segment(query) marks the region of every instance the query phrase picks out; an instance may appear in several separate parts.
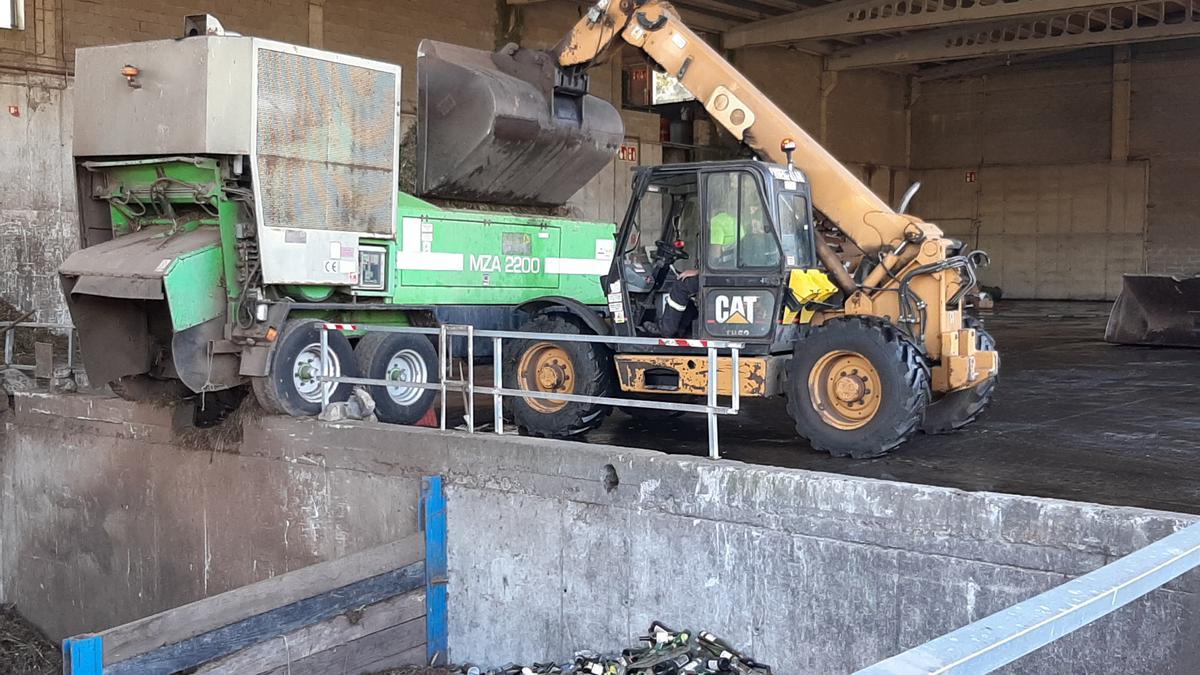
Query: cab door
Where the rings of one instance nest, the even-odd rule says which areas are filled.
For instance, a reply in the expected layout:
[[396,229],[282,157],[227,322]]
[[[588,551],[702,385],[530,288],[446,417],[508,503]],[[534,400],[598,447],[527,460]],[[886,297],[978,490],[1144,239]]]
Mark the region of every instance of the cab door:
[[778,317],[784,258],[772,219],[763,178],[756,172],[742,169],[710,172],[702,174],[702,186],[704,245],[699,255],[702,259],[700,325],[704,337],[770,343]]

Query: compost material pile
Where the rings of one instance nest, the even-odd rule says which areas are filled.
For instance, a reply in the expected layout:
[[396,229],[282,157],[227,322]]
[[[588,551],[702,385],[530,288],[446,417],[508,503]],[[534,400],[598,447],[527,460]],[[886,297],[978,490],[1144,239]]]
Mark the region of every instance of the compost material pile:
[[563,673],[578,673],[584,675],[717,675],[727,673],[742,675],[771,675],[771,667],[760,663],[729,645],[726,641],[708,632],[675,631],[658,622],[654,622],[638,647],[624,650],[620,655],[605,655],[586,651],[577,653],[573,661],[565,664],[543,663],[526,666],[511,664],[498,669],[486,671],[469,666],[459,671],[465,675],[545,675]]
[[9,604],[0,604],[0,673],[27,675],[54,675],[62,672],[62,658],[59,648],[17,612],[14,606]]

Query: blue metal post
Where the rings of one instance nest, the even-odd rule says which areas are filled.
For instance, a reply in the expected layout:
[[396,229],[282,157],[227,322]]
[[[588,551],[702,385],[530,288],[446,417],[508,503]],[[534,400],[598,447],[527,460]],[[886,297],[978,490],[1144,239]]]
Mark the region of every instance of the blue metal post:
[[423,479],[422,496],[422,507],[425,541],[427,646],[428,662],[433,665],[445,665],[448,661],[448,595],[447,524],[446,501],[442,476],[432,476]]
[[64,675],[102,675],[103,669],[103,638],[98,635],[84,635],[65,639],[63,643],[63,669]]

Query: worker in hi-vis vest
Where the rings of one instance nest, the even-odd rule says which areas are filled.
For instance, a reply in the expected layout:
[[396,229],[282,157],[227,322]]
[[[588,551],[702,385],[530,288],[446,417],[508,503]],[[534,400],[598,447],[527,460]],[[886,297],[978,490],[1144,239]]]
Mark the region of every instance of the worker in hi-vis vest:
[[[691,269],[682,272],[672,286],[667,298],[659,326],[660,335],[665,338],[681,337],[696,315],[696,297],[699,291],[699,269]],[[726,194],[709,222],[709,244],[708,251],[709,265],[713,267],[726,267],[735,266],[739,230],[737,218],[732,214],[737,210],[730,207],[729,201],[736,202],[736,195]]]

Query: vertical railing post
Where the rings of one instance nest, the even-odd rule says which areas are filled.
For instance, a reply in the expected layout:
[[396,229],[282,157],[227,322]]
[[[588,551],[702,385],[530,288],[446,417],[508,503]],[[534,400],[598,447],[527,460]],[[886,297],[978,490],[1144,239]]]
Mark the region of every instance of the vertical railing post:
[[5,335],[4,356],[4,365],[12,365],[14,356],[14,336],[17,329],[17,325],[13,323]]
[[466,400],[468,433],[475,433],[475,416],[474,367],[474,329],[473,325],[468,325],[466,333],[467,347],[467,370],[468,374],[467,381],[467,402]]
[[503,420],[503,397],[498,390],[503,387],[503,371],[502,338],[495,336],[492,340],[493,344],[493,392],[494,422],[495,434],[504,435]]
[[324,378],[332,375],[331,360],[331,354],[329,350],[328,335],[329,328],[327,323],[322,323],[320,330],[321,372],[321,378],[318,383],[321,389],[322,411],[326,411],[329,407],[331,394],[331,383],[327,382]]
[[740,349],[735,346],[731,350],[732,364],[732,399],[731,408],[732,412],[736,414],[740,411]]
[[440,430],[446,431],[447,409],[448,348],[447,346],[448,338],[448,334],[446,324],[439,324],[439,379],[441,384],[440,391]]
[[708,401],[707,405],[709,456],[713,459],[720,459],[716,409],[717,405],[718,385],[717,350],[709,345],[708,352]]
[[68,328],[68,345],[67,366],[73,373],[74,369],[75,341],[76,337],[74,328]]

